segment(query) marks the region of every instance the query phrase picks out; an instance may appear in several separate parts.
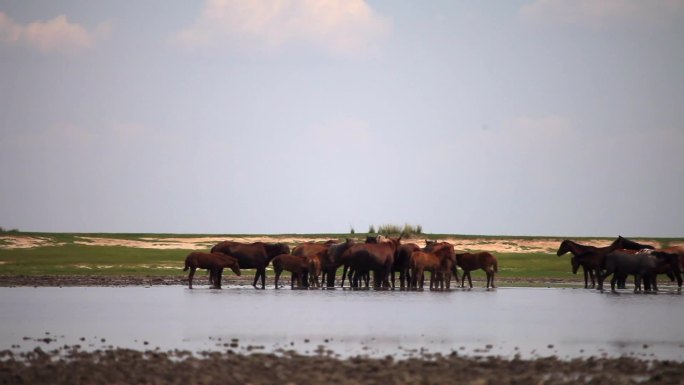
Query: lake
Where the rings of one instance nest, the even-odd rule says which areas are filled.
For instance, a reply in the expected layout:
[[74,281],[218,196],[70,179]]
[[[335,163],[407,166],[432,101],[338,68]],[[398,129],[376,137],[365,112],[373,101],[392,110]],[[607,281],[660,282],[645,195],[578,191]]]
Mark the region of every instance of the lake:
[[27,351],[39,346],[45,351],[76,343],[89,350],[116,347],[143,349],[206,351],[266,352],[292,350],[306,354],[329,351],[343,357],[358,355],[405,357],[422,353],[456,353],[470,356],[487,355],[532,357],[555,355],[561,358],[627,355],[648,358],[684,360],[684,297],[678,292],[662,292],[658,294],[605,293],[584,289],[539,288],[459,289],[448,292],[422,292],[343,290],[256,290],[249,286],[225,286],[223,290],[212,290],[201,286],[192,290],[179,286],[163,287],[76,287],[0,288],[0,350]]

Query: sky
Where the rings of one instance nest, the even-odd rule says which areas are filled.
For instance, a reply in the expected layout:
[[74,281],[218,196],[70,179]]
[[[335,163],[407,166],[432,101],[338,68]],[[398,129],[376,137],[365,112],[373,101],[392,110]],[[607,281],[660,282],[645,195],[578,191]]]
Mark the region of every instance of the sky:
[[332,0],[231,0],[123,2],[0,0],[0,226],[25,231],[72,232],[237,233],[324,233],[367,232],[369,225],[417,223],[428,233],[573,236],[684,236],[684,0],[554,0],[486,1]]

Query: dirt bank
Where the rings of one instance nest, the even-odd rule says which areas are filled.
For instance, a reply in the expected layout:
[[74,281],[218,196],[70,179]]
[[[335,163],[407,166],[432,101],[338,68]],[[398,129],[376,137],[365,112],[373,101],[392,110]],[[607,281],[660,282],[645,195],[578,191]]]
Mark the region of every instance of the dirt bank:
[[[80,286],[158,286],[181,285],[185,287],[188,283],[186,274],[176,276],[125,276],[67,275],[13,276],[0,275],[0,287],[29,286],[41,287]],[[509,277],[503,279],[497,277],[497,286],[570,286],[575,287],[580,285],[580,281],[571,281],[550,278],[540,279],[533,279]],[[238,277],[232,275],[223,278],[223,284],[227,286],[234,285],[251,286],[253,279],[253,274],[249,273]],[[206,274],[197,273],[193,282],[193,287],[204,287],[208,286]],[[473,279],[474,287],[483,287],[486,283],[482,280]],[[289,274],[281,279],[281,285],[285,284],[289,289]],[[266,281],[266,285],[273,285],[273,277],[268,276]],[[341,278],[338,276],[338,285]]]
[[231,353],[208,353],[196,358],[185,352],[146,352],[118,349],[89,353],[70,348],[66,354],[46,353],[39,349],[22,355],[15,355],[8,351],[0,352],[0,384],[212,384],[296,384],[300,383],[323,384],[437,384],[441,383],[470,384],[675,384],[684,382],[684,364],[667,361],[648,362],[630,358],[593,358],[562,361],[555,358],[542,358],[534,360],[487,358],[470,358],[435,355],[398,361],[389,357],[384,359],[362,358],[339,359],[326,356],[304,356],[291,353],[242,355]]

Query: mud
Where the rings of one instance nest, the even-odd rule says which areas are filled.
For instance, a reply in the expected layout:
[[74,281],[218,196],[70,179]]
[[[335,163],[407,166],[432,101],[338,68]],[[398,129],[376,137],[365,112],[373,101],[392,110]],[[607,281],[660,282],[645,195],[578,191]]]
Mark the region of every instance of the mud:
[[65,348],[47,353],[38,348],[30,352],[16,355],[8,351],[0,352],[0,384],[230,384],[297,384],[301,383],[368,384],[437,384],[443,383],[480,385],[495,384],[679,384],[684,383],[684,364],[668,361],[646,361],[630,358],[607,359],[591,358],[566,361],[550,358],[532,360],[489,358],[465,358],[454,354],[446,356],[437,354],[397,361],[391,357],[381,358],[358,357],[339,359],[323,355],[309,356],[288,352],[280,354],[236,354],[231,351],[195,355],[181,351],[141,351],[122,349],[84,352],[74,347]]

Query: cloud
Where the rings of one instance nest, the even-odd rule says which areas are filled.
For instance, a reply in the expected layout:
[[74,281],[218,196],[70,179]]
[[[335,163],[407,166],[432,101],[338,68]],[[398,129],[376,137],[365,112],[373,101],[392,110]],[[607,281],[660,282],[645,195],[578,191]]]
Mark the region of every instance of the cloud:
[[576,25],[596,27],[608,24],[623,23],[658,24],[684,16],[684,2],[676,0],[578,0],[569,1],[563,0],[535,0],[534,2],[524,5],[519,11],[520,18],[534,24],[545,24]]
[[361,54],[373,50],[374,46],[386,37],[390,29],[390,21],[379,15],[363,0],[256,0],[252,1],[232,0],[207,0],[195,24],[175,34],[174,41],[188,48],[213,47],[225,43],[242,48],[273,49],[291,43],[302,43],[309,44],[335,55],[347,56]]
[[50,20],[44,21],[36,21],[23,25],[14,21],[4,13],[0,12],[0,42],[10,46],[24,46],[36,49],[44,54],[57,53],[73,54],[94,48],[97,42],[109,36],[111,29],[111,24],[107,22],[100,24],[90,31],[81,25],[69,22],[65,15],[60,15]]

